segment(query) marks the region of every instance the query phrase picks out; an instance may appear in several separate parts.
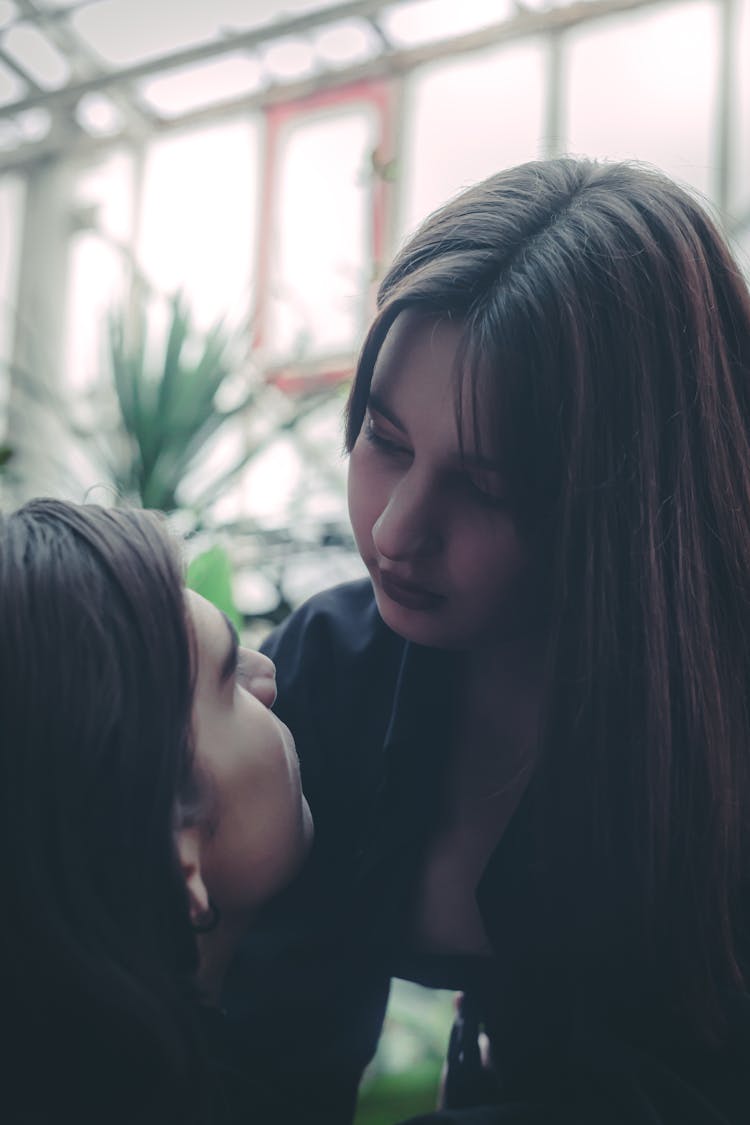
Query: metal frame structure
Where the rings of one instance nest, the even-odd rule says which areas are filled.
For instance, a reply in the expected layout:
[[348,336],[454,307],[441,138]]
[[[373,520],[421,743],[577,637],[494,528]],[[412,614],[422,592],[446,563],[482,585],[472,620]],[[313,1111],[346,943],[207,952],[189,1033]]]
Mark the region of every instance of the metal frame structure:
[[[76,30],[74,15],[98,0],[70,0],[65,8],[46,7],[43,0],[13,0],[17,23],[36,28],[65,57],[70,72],[65,84],[46,90],[3,45],[11,21],[0,34],[0,61],[24,83],[26,93],[0,106],[0,176],[13,173],[24,180],[26,190],[19,273],[15,304],[20,322],[34,325],[34,333],[53,355],[63,337],[63,303],[72,214],[72,182],[76,169],[112,147],[128,149],[135,157],[135,210],[137,215],[144,153],[149,142],[173,131],[217,123],[261,111],[266,121],[260,228],[267,227],[273,193],[273,152],[278,123],[324,99],[345,101],[354,89],[376,90],[383,119],[383,160],[398,159],[402,111],[401,82],[419,67],[532,37],[546,46],[546,81],[543,136],[546,156],[565,150],[565,40],[574,29],[637,11],[700,2],[692,0],[546,0],[497,0],[504,17],[473,31],[404,47],[388,35],[386,14],[413,6],[416,0],[342,0],[298,15],[285,15],[248,30],[229,31],[205,42],[122,67],[109,67]],[[171,116],[159,115],[138,90],[141,81],[240,53],[254,59],[273,43],[293,38],[301,42],[347,21],[365,25],[376,49],[362,62],[331,65],[320,60],[309,76],[287,80],[268,72],[257,90]],[[740,143],[750,146],[750,138],[738,138],[737,112],[742,54],[750,68],[750,44],[738,44],[739,0],[710,0],[720,16],[718,82],[713,113],[712,197],[723,215],[735,211],[729,233],[746,237],[750,227],[750,185],[744,185],[742,200],[731,199]],[[394,193],[373,178],[374,238],[372,251],[375,264],[390,252]],[[116,108],[122,127],[109,135],[94,135],[81,124],[77,111],[83,97],[104,94]],[[49,129],[43,137],[24,140],[20,122],[36,110],[50,114]],[[26,340],[17,338],[11,362],[17,369],[35,368]],[[349,357],[336,357],[317,376],[323,381],[345,376]],[[24,428],[10,395],[9,426]],[[279,384],[295,388],[295,371],[280,372]],[[18,145],[2,144],[2,130],[18,133]],[[268,248],[261,239],[259,285]],[[60,373],[49,371],[53,383]]]
[[[555,155],[565,134],[560,115],[561,98],[560,45],[565,33],[585,23],[662,4],[664,0],[581,0],[540,9],[515,0],[511,15],[477,31],[407,49],[396,47],[381,26],[382,12],[403,6],[407,0],[349,0],[295,16],[279,18],[252,30],[236,32],[187,49],[176,50],[127,67],[108,68],[99,61],[71,24],[71,14],[91,4],[93,0],[78,0],[64,9],[47,9],[36,0],[14,0],[21,20],[40,29],[70,62],[70,80],[59,89],[45,91],[21,65],[0,47],[0,60],[23,80],[29,91],[22,97],[0,107],[0,123],[16,120],[30,110],[45,109],[53,116],[48,136],[0,153],[0,172],[25,170],[38,161],[86,154],[115,142],[139,146],[148,138],[167,131],[303,98],[320,91],[378,78],[397,78],[424,64],[532,36],[542,36],[549,46],[547,102],[547,155]],[[364,21],[375,33],[381,49],[372,59],[342,68],[319,66],[314,76],[286,83],[270,78],[260,91],[166,119],[158,115],[140,99],[134,85],[139,80],[242,51],[251,55],[265,44],[293,36],[303,38],[314,31],[352,20]],[[722,210],[727,205],[732,163],[733,108],[736,103],[736,0],[715,0],[721,10],[720,85],[716,117],[715,201]],[[123,117],[123,128],[115,137],[92,137],[77,123],[74,110],[82,97],[95,92],[107,94]],[[741,223],[750,221],[750,212]]]

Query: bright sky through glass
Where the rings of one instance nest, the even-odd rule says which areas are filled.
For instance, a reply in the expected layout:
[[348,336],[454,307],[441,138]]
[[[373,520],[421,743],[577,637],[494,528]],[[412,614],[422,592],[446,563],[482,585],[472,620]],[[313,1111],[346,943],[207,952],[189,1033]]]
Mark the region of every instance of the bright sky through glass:
[[249,30],[309,12],[336,7],[335,0],[157,0],[100,0],[72,13],[74,28],[110,65],[125,66],[214,39],[223,38],[227,33]]
[[267,347],[276,358],[309,357],[355,351],[362,326],[361,313],[367,284],[371,154],[377,142],[375,117],[364,107],[332,111],[300,120],[284,137],[279,172],[279,196],[273,218],[273,244],[275,251],[270,288],[270,322],[266,327]]
[[[263,341],[269,359],[282,363],[299,356],[315,360],[355,352],[361,340],[371,270],[373,150],[381,139],[375,110],[344,105],[290,116],[280,132],[270,209],[263,217],[272,248]],[[715,189],[715,114],[718,92],[718,2],[670,3],[569,30],[563,38],[559,147],[597,157],[631,157],[649,160],[709,194]],[[264,146],[258,119],[238,116],[211,127],[173,133],[148,141],[137,251],[146,273],[162,292],[183,288],[202,327],[226,311],[235,325],[254,308]],[[460,188],[500,168],[544,154],[549,149],[547,91],[550,57],[547,40],[535,37],[423,65],[404,75],[399,113],[400,153],[391,195],[394,211],[390,232],[398,243],[424,216]],[[253,54],[237,51],[200,64],[146,78],[134,85],[146,104],[168,118],[261,89],[268,83],[292,82],[363,61],[383,50],[375,29],[363,19],[350,19],[264,43]],[[332,0],[94,0],[72,16],[76,28],[109,63],[125,65],[332,5]],[[384,6],[380,25],[398,48],[446,40],[513,16],[513,0],[411,0]],[[70,295],[71,321],[69,370],[91,369],[96,359],[91,315],[116,293],[122,279],[122,259],[93,234],[78,237]],[[102,160],[96,195],[102,221],[116,227],[123,243],[132,237],[130,164]],[[738,66],[738,102],[733,106],[735,137],[734,197],[738,214],[747,208],[750,159],[750,67]],[[104,93],[82,103],[79,113],[88,131],[106,133],[114,106]],[[24,95],[23,83],[0,62],[0,104]],[[750,0],[737,0],[737,42],[750,43]],[[533,10],[560,5],[561,0],[527,0]],[[108,199],[120,199],[117,223],[108,213]],[[0,27],[9,6],[0,0]]]
[[75,12],[71,19],[76,30],[96,51],[105,61],[114,66],[127,66],[139,61],[196,45],[215,36],[217,29],[217,20],[214,13],[219,6],[212,0],[207,3],[202,0],[127,0],[103,0]]
[[34,25],[26,23],[18,23],[9,28],[3,37],[2,48],[12,58],[19,63],[35,82],[44,89],[55,90],[65,84],[70,75],[70,68],[67,60],[45,35]]
[[120,111],[110,98],[103,94],[95,92],[89,92],[78,101],[75,111],[76,120],[89,133],[94,136],[104,137],[114,135],[120,130],[122,123],[122,115]]
[[275,81],[296,81],[312,75],[316,69],[316,59],[312,44],[304,37],[285,37],[268,42],[261,47],[259,52],[266,70]]
[[667,173],[707,194],[714,185],[713,117],[718,89],[718,10],[709,1],[686,4],[674,4],[583,27],[571,34],[567,65],[567,126],[566,145],[571,152],[615,159],[636,159],[654,163]]
[[362,62],[378,53],[381,44],[373,28],[364,21],[348,20],[322,29],[310,36],[316,56],[330,66],[344,66]]
[[541,156],[541,141],[544,127],[545,47],[539,40],[531,39],[425,67],[414,72],[407,81],[408,112],[405,122],[404,150],[410,154],[402,171],[401,204],[398,215],[398,233],[400,237],[412,231],[425,215],[464,187],[502,168]]
[[255,256],[259,145],[258,120],[242,120],[165,139],[152,146],[147,160],[139,257],[147,275],[160,291],[170,293],[182,287],[201,328],[206,328],[225,314],[234,325],[244,314],[246,318],[253,299],[251,271]]
[[385,10],[379,18],[379,22],[394,45],[407,47],[464,34],[501,21],[514,11],[512,0],[415,0],[415,2],[396,6]]

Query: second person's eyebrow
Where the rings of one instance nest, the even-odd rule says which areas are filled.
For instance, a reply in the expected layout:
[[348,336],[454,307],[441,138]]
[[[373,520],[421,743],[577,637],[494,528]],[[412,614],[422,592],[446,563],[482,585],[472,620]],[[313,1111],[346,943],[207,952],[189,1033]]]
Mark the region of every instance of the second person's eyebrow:
[[223,685],[229,680],[236,671],[238,659],[239,639],[237,631],[234,625],[227,615],[222,612],[222,616],[226,624],[229,635],[229,642],[225,657],[222,663],[220,674],[220,684]]

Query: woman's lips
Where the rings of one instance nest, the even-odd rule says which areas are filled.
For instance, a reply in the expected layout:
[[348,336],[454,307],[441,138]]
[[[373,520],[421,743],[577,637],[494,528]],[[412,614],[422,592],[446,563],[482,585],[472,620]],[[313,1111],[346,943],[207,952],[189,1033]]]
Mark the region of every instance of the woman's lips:
[[444,603],[446,597],[416,584],[396,578],[380,569],[379,574],[380,585],[389,599],[406,608],[421,611],[427,611],[435,609]]

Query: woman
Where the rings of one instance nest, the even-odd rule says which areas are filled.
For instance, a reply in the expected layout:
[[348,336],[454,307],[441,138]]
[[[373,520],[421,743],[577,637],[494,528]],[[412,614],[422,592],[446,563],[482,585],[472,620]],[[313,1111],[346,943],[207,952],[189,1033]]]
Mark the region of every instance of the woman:
[[[290,734],[268,709],[274,694],[273,667],[267,659],[243,650],[226,618],[196,595],[184,592],[176,552],[160,521],[152,514],[36,500],[0,520],[0,835],[3,864],[2,988],[5,1022],[3,1119],[17,1123],[152,1123],[233,1121],[239,1081],[224,1050],[220,1015],[211,1011],[228,956],[259,905],[294,875],[307,851],[311,826]],[[264,1112],[272,1095],[250,1075],[241,1092]]]
[[[279,669],[278,713],[294,727],[317,834],[309,872],[248,938],[227,980],[226,1003],[242,1026],[248,1051],[293,1070],[310,1120],[350,1121],[361,1071],[375,1049],[392,974],[465,993],[446,1080],[446,1120],[584,1125],[739,1125],[750,1120],[750,1022],[747,984],[750,839],[750,301],[746,284],[710,219],[690,196],[658,173],[633,166],[561,159],[508,170],[466,191],[429,218],[399,254],[380,286],[377,315],[364,343],[348,406],[349,504],[356,541],[371,578],[318,595],[278,630],[266,647]],[[479,1030],[490,1037],[489,1066],[479,1062]]]

